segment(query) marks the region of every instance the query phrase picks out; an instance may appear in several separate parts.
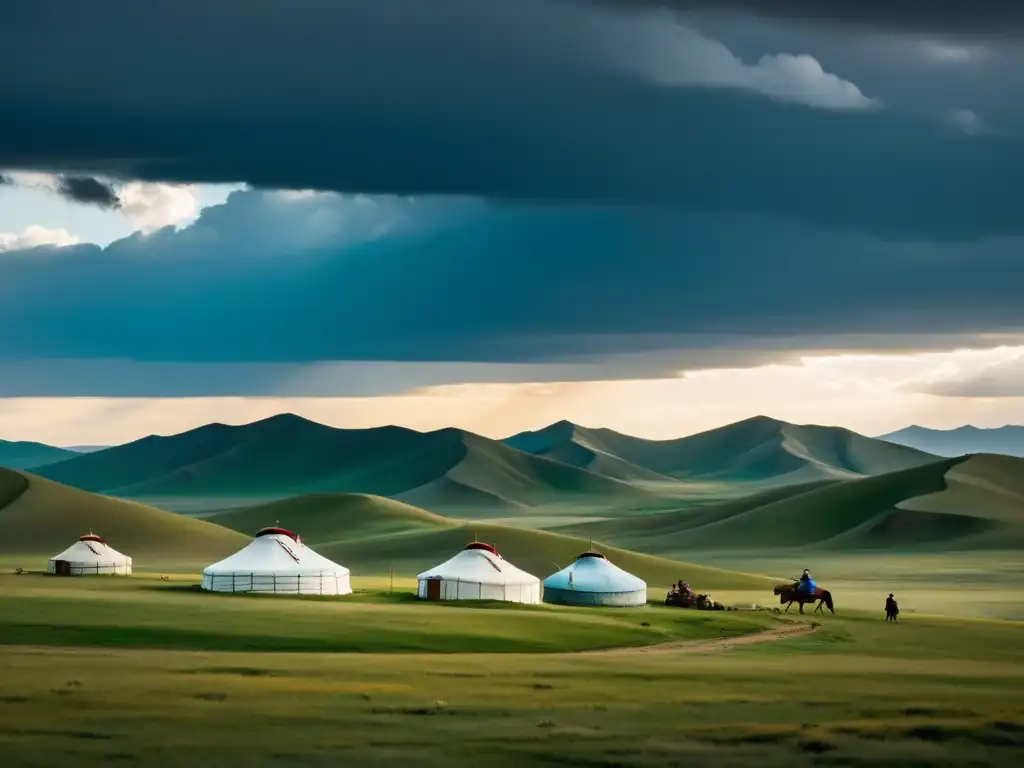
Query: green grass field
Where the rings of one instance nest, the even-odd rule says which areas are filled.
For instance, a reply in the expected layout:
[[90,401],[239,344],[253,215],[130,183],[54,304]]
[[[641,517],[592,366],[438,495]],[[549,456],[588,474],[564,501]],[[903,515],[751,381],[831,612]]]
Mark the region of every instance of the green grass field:
[[[134,577],[76,578],[0,575],[0,685],[0,749],[5,765],[28,766],[135,764],[150,766],[238,765],[261,766],[395,765],[640,766],[685,764],[753,766],[1018,765],[1024,745],[1024,672],[1023,623],[908,616],[895,626],[856,612],[804,621],[748,612],[706,614],[654,606],[630,610],[431,605],[382,592],[379,579],[349,598],[309,599],[207,595],[187,588],[194,576],[168,582]],[[776,627],[812,630],[808,634],[745,646],[739,642]]]
[[[0,520],[8,534],[0,545],[0,764],[18,766],[334,766],[338,765],[637,766],[1018,766],[1024,749],[1024,560],[1020,555],[1020,459],[946,460],[876,477],[822,480],[742,494],[737,484],[693,483],[684,498],[654,491],[596,501],[615,479],[536,457],[508,459],[509,447],[471,446],[470,458],[422,497],[483,499],[473,481],[501,469],[486,485],[508,501],[473,520],[441,516],[399,501],[361,494],[316,493],[195,518],[73,489],[29,475],[0,470]],[[494,543],[506,559],[542,578],[593,546],[649,583],[652,603],[640,609],[601,609],[483,603],[435,604],[414,599],[414,574],[451,556],[473,538]],[[279,523],[298,531],[307,545],[352,569],[355,595],[329,598],[208,594],[196,588],[200,568],[242,547],[259,527]],[[682,611],[656,604],[668,583],[683,579],[731,606],[777,606],[771,586],[805,567],[835,596],[838,615]],[[62,578],[14,571],[43,569],[46,559],[92,527],[135,560],[136,576]],[[829,456],[816,430],[788,431],[785,455]],[[827,443],[838,451],[825,464],[871,470],[854,440]],[[599,455],[590,465],[652,487],[656,480]],[[900,599],[900,623],[883,623],[881,605],[890,590]],[[737,460],[750,470],[776,467],[778,452],[764,464],[759,449]],[[562,500],[541,503],[547,489],[564,485]]]

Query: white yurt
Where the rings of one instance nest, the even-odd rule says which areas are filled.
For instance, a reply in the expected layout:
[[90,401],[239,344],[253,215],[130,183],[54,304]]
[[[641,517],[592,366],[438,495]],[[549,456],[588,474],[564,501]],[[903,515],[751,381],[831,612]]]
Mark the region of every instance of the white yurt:
[[544,579],[544,601],[550,604],[628,607],[645,605],[647,600],[647,585],[643,580],[625,571],[613,564],[601,553],[590,551],[580,554],[572,564]]
[[524,603],[540,603],[540,580],[516,567],[501,557],[492,545],[473,541],[455,556],[418,576],[418,597],[430,600],[499,600]]
[[261,529],[247,546],[233,555],[206,568],[202,576],[202,588],[210,591],[303,594],[341,595],[352,593],[349,569],[331,561],[302,544],[300,537],[291,531],[277,526]]
[[82,537],[70,547],[48,561],[48,573],[58,575],[101,575],[105,574],[122,575],[132,575],[132,558],[124,555],[111,547],[99,536],[91,533]]

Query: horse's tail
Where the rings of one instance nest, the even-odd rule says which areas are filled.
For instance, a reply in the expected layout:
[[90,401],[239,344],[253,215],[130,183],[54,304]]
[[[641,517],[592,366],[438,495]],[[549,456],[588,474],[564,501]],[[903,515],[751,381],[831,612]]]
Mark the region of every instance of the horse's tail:
[[822,598],[826,606],[834,616],[835,611],[834,609],[834,605],[831,593],[827,590],[824,590],[823,593]]

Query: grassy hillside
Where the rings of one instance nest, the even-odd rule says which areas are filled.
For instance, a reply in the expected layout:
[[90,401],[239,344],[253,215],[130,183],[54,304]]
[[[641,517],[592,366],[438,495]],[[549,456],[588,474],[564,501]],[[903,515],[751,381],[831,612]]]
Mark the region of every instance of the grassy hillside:
[[147,561],[155,567],[168,562],[205,564],[235,551],[245,544],[249,538],[225,528],[128,501],[100,496],[57,484],[36,476],[0,469],[0,522],[5,534],[0,540],[0,555],[16,555],[39,559],[25,561],[23,568],[44,568],[46,557],[60,552],[90,530],[106,538],[113,547],[133,557],[136,568],[147,568]]
[[507,439],[506,444],[532,453],[547,456],[634,481],[675,479],[732,482],[793,483],[824,479],[842,479],[880,474],[922,465],[934,460],[934,456],[909,448],[866,437],[842,428],[794,425],[764,417],[756,417],[695,435],[674,440],[654,441],[627,436],[605,429],[589,429],[562,422],[536,432],[523,433]]
[[1024,460],[1010,457],[981,456],[964,459],[947,459],[919,467],[871,477],[784,487],[732,501],[637,517],[588,523],[561,530],[582,535],[593,535],[629,548],[680,557],[699,551],[813,547],[847,551],[959,549],[1021,547],[1024,543]]
[[203,519],[250,536],[265,526],[280,525],[298,532],[307,544],[312,544],[458,526],[458,522],[394,500],[363,494],[339,494],[306,495],[252,507],[230,509],[205,515]]
[[521,452],[491,440],[452,428],[426,433],[395,427],[360,430],[335,429],[286,414],[243,426],[209,425],[171,437],[154,436],[42,468],[45,477],[86,490],[135,499],[158,500],[181,498],[208,499],[207,509],[225,505],[217,499],[275,499],[301,494],[330,492],[361,493],[401,498],[417,505],[498,513],[568,498],[641,498],[645,492],[630,485],[585,470]]
[[554,532],[612,542],[642,552],[670,552],[686,547],[688,532],[718,523],[776,502],[787,500],[816,489],[826,487],[840,481],[818,481],[818,482],[782,486],[724,501],[714,501],[701,504],[690,504],[680,508],[625,517],[608,518],[593,522],[587,522],[554,528]]
[[49,464],[79,455],[74,451],[55,447],[35,442],[12,442],[0,440],[0,467],[12,469],[28,469]]
[[21,496],[28,488],[28,480],[26,476],[19,472],[0,468],[0,510],[2,510]]
[[1005,547],[1024,547],[1024,458],[985,454],[968,457],[945,474],[946,488],[940,492],[908,499],[897,506],[907,514],[916,513],[932,516],[939,515],[955,522],[951,523],[974,533],[962,543],[966,546],[998,548]]
[[[521,568],[542,578],[567,565],[592,545],[591,539],[485,523],[462,523],[392,500],[364,495],[322,494],[211,514],[204,519],[249,534],[264,526],[277,523],[298,532],[305,543],[363,576],[387,574],[392,567],[398,576],[410,577],[451,557],[469,542],[479,539],[494,544],[502,555]],[[762,589],[771,583],[760,577],[669,560],[612,547],[600,547],[612,561],[655,585],[665,585],[683,578],[709,589]]]
[[453,556],[470,541],[481,540],[493,544],[504,557],[518,567],[542,579],[568,565],[580,554],[593,546],[603,552],[615,564],[639,576],[653,586],[664,586],[681,579],[689,581],[698,589],[725,589],[738,590],[770,588],[772,582],[762,577],[675,561],[607,546],[585,539],[547,532],[484,524],[469,524],[458,526],[441,526],[400,535],[383,536],[370,539],[355,538],[349,541],[338,540],[317,546],[318,551],[358,573],[386,574],[391,566],[396,574],[405,576],[414,575]]

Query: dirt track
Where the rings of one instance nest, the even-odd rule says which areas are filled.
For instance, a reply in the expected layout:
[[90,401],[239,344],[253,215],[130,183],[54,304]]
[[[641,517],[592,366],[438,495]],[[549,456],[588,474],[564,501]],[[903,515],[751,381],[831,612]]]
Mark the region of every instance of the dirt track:
[[817,630],[816,625],[809,622],[800,622],[794,621],[773,629],[741,636],[718,638],[710,640],[684,641],[676,641],[640,647],[621,647],[603,650],[578,652],[585,655],[602,654],[644,653],[648,654],[655,653],[680,652],[695,654],[709,653],[768,642],[780,641],[808,635]]

